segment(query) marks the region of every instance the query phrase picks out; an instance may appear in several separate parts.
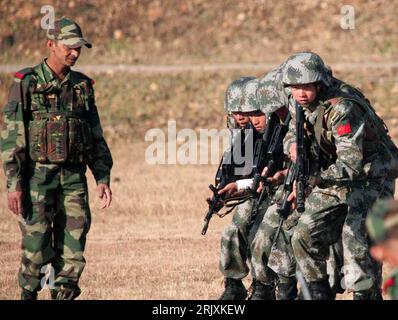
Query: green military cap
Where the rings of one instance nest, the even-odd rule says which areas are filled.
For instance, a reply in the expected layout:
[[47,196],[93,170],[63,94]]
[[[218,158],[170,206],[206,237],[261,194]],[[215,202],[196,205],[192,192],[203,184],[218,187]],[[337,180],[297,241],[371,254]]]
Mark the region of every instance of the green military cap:
[[[373,241],[377,242],[381,242],[388,239],[390,231],[394,228],[398,227],[398,201],[389,199],[391,200],[378,200],[373,207],[366,220],[366,225],[370,236]],[[397,214],[390,214],[396,212]]]
[[53,40],[57,40],[61,42],[67,46],[71,48],[76,48],[80,47],[84,45],[89,48],[93,46],[87,40],[83,38],[83,34],[80,27],[77,23],[70,19],[64,17],[54,22],[54,28],[47,29],[47,38]]

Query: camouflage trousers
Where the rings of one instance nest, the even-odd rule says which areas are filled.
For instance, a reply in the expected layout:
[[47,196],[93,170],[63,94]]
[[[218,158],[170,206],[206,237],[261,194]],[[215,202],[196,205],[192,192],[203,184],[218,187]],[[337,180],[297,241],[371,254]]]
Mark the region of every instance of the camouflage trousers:
[[294,228],[291,239],[291,243],[295,260],[296,258],[297,267],[302,273],[307,282],[319,281],[328,279],[326,262],[329,257],[330,250],[329,246],[337,242],[341,235],[344,222],[347,215],[348,207],[346,203],[342,201],[337,191],[329,189],[321,189],[316,187],[306,200],[305,205],[305,211],[298,216],[297,224]]
[[340,238],[336,243],[330,246],[330,252],[329,257],[326,263],[327,267],[327,273],[329,277],[329,283],[331,288],[333,292],[338,293],[342,293],[345,289],[345,285],[343,282],[344,276],[343,269],[344,263],[343,250],[342,239]]
[[262,218],[261,214],[264,212],[263,208],[265,204],[260,208],[259,213],[252,223],[252,225],[250,225],[253,206],[253,200],[251,199],[236,207],[232,220],[232,222],[223,232],[221,240],[221,255],[219,268],[225,278],[241,279],[247,276],[249,272],[248,261],[250,254],[248,248],[250,235],[255,234]]
[[283,283],[288,281],[295,276],[296,265],[290,243],[293,228],[297,221],[297,215],[293,212],[283,223],[281,228],[278,233],[280,217],[277,211],[277,205],[276,203],[269,206],[265,213],[254,238],[250,245],[251,257],[251,262],[253,270],[253,277],[262,283],[271,285],[274,280],[276,275],[278,276],[278,281]]
[[365,186],[351,190],[347,197],[348,211],[342,230],[342,239],[343,269],[344,279],[342,285],[349,291],[358,291],[367,290],[371,288],[380,288],[382,279],[382,270],[381,265],[372,258],[369,252],[369,241],[365,224],[366,217],[376,200],[380,198],[393,198],[395,190],[395,179],[379,179],[370,182]]
[[39,291],[42,287],[43,269],[45,265],[51,264],[54,274],[53,288],[55,292],[64,286],[74,290],[79,294],[78,281],[85,266],[85,260],[83,256],[86,240],[86,236],[89,230],[91,222],[91,217],[88,200],[87,184],[85,174],[86,166],[78,166],[30,163],[27,169],[28,173],[25,194],[24,213],[19,222],[22,233],[22,245],[23,253],[18,276],[19,283],[21,287],[30,291]]
[[315,188],[306,201],[306,210],[300,217],[292,238],[292,247],[298,265],[307,281],[316,281],[327,279],[327,273],[326,260],[329,256],[330,249],[328,246],[337,242],[341,236],[342,249],[335,251],[343,253],[344,275],[343,287],[356,291],[366,290],[379,283],[381,267],[370,257],[368,240],[365,223],[367,213],[377,199],[391,193],[392,188],[391,183],[386,183],[385,179],[374,179],[369,181],[361,187],[350,188],[345,197],[339,197],[338,193],[334,194],[326,189]]

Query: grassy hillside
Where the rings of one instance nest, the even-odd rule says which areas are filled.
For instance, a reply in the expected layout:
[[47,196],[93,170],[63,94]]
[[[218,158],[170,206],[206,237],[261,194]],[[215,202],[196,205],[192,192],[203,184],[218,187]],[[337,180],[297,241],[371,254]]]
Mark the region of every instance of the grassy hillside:
[[93,42],[94,46],[90,53],[83,58],[84,62],[143,63],[155,64],[160,63],[217,62],[252,62],[275,61],[294,51],[305,49],[315,50],[327,59],[335,61],[394,60],[398,55],[396,25],[397,2],[351,0],[349,4],[355,9],[355,30],[345,30],[340,27],[341,9],[347,1],[321,1],[305,0],[281,1],[271,0],[227,1],[189,0],[185,1],[167,0],[138,0],[128,1],[116,0],[112,1],[98,0],[40,1],[2,0],[0,8],[0,38],[2,49],[0,55],[0,60],[8,62],[34,62],[43,54],[44,32],[40,28],[41,15],[40,11],[41,5],[52,4],[57,18],[63,15],[76,19],[82,26],[87,38]]

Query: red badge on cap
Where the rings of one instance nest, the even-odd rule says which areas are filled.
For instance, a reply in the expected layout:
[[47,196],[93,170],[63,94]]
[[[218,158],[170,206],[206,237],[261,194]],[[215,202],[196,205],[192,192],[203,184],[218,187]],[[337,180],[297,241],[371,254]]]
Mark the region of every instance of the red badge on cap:
[[387,291],[389,287],[394,286],[395,283],[394,278],[390,278],[386,280],[383,286],[383,291]]
[[337,128],[337,132],[339,136],[341,136],[352,132],[351,127],[349,123],[346,123],[346,124],[338,126]]

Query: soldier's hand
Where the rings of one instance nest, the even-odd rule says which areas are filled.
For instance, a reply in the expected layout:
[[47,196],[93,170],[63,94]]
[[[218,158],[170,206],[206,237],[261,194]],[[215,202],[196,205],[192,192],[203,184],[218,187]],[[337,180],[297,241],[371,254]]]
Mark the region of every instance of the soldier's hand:
[[8,208],[16,215],[24,214],[23,213],[23,192],[19,191],[14,191],[16,192],[9,192],[7,196],[8,204]]
[[[257,191],[257,193],[261,193],[263,188],[263,183],[264,182],[260,181]],[[264,168],[261,174],[262,177],[266,176],[268,171],[268,167],[264,167]]]
[[229,196],[237,192],[237,184],[236,182],[232,182],[227,185],[222,189],[218,191],[219,196],[220,195],[225,193]]
[[274,176],[267,178],[267,181],[272,184],[281,184],[284,180],[287,174],[288,170],[289,169],[285,169],[283,170],[277,171]]
[[294,162],[296,162],[297,156],[297,144],[295,143],[291,143],[289,149],[290,159]]
[[97,194],[102,203],[100,207],[100,209],[108,208],[110,206],[112,199],[112,193],[110,188],[107,184],[103,183],[101,183],[97,185]]

